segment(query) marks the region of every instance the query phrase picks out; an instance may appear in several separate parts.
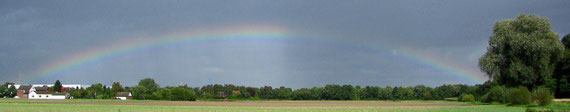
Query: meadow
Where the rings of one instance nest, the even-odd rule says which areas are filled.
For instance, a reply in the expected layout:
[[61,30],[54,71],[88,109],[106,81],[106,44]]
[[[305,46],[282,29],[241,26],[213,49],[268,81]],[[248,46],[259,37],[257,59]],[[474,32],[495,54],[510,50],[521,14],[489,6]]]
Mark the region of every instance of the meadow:
[[[278,112],[301,111],[320,111],[324,112],[355,111],[359,111],[366,112],[370,111],[379,112],[408,112],[412,111],[431,112],[455,112],[459,111],[466,112],[521,112],[530,107],[524,106],[488,105],[474,104],[450,101],[232,101],[228,102],[220,101],[197,101],[193,102],[185,101],[163,101],[141,100],[131,100],[127,101],[113,100],[82,99],[64,100],[37,100],[15,99],[0,99],[0,112],[27,112],[31,111],[40,112],[127,112],[175,112],[198,111],[249,111]],[[568,104],[552,104],[555,106],[563,106],[558,108],[567,108]]]

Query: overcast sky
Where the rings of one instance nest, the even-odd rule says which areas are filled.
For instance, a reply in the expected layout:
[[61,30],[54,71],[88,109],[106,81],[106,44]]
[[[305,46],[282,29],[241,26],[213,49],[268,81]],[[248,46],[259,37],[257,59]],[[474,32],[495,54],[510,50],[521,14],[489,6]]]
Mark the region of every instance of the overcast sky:
[[[481,84],[483,80],[473,81],[454,72],[454,67],[461,68],[463,72],[485,77],[477,68],[477,60],[484,53],[493,23],[506,19],[513,19],[521,13],[532,13],[549,19],[554,32],[561,36],[570,33],[570,1],[565,0],[541,1],[464,1],[452,0],[448,1],[366,0],[353,1],[347,0],[289,0],[275,1],[253,0],[225,1],[213,0],[193,1],[155,0],[67,1],[0,1],[0,81],[22,83],[52,83],[59,79],[63,83],[89,84],[98,83],[109,85],[113,82],[119,82],[127,86],[135,85],[141,78],[153,78],[162,86],[171,86],[187,84],[193,87],[207,85],[209,77],[217,84],[231,84],[258,87],[265,85],[274,86],[284,86],[296,88],[341,84],[384,86],[408,86],[421,84],[429,86],[435,86],[443,84]],[[234,26],[266,26],[282,28],[299,37],[311,38],[315,41],[242,41],[222,40],[193,43],[180,43],[157,46],[111,56],[43,77],[38,72],[43,67],[52,65],[55,60],[61,60],[96,49],[114,45],[122,41],[163,38],[167,34],[171,34],[208,28],[212,30],[227,28]],[[436,66],[447,66],[452,68],[442,70]],[[407,57],[398,52],[409,52]],[[429,60],[427,64],[418,62],[422,60]],[[422,58],[417,61],[410,57]]]

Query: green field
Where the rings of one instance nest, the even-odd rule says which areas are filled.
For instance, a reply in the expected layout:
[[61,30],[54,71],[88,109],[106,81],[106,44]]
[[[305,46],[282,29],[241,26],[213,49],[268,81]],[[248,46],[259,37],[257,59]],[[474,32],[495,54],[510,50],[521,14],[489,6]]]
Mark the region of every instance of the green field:
[[[434,112],[455,112],[459,111],[466,112],[506,112],[523,111],[529,107],[497,105],[482,105],[460,106],[353,106],[333,107],[329,106],[325,107],[311,106],[155,106],[133,105],[117,105],[95,104],[42,104],[48,102],[99,102],[103,103],[108,102],[124,102],[117,100],[47,100],[1,99],[0,102],[0,112],[29,112],[33,111],[38,112],[174,112],[197,111],[267,111],[271,112],[294,111],[321,111],[325,112],[338,111],[359,111],[366,112],[370,111],[379,112],[407,112],[411,111]],[[142,101],[133,100],[125,102],[139,102],[148,103],[159,102],[157,101]],[[441,101],[407,101],[410,102],[443,102]],[[319,102],[331,102],[329,101],[316,101]],[[362,101],[365,102],[376,102],[374,101]],[[335,101],[341,103],[344,101]],[[461,102],[453,102],[457,104]],[[563,106],[568,106],[567,104]]]

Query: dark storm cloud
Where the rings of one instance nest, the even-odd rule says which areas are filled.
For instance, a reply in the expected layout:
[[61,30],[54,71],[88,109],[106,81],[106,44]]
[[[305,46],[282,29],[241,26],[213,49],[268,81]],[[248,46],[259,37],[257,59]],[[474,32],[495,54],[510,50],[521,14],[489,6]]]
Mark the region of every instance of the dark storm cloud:
[[[321,40],[334,40],[342,44],[320,44],[297,42],[291,42],[268,44],[256,42],[233,43],[229,42],[197,43],[190,45],[171,45],[123,54],[112,58],[91,63],[65,71],[58,75],[39,80],[35,83],[51,83],[56,79],[71,83],[99,83],[109,84],[113,81],[119,81],[132,86],[140,79],[147,77],[155,78],[163,85],[189,84],[195,86],[207,84],[207,79],[213,77],[216,83],[229,83],[241,85],[258,86],[268,85],[277,86],[283,85],[297,88],[302,87],[321,86],[325,84],[385,85],[410,85],[423,84],[431,86],[446,83],[462,83],[473,84],[449,74],[405,60],[389,53],[403,48],[432,53],[451,62],[476,69],[477,59],[483,54],[494,23],[501,20],[514,18],[521,13],[533,13],[550,19],[553,31],[562,36],[570,32],[570,9],[568,1],[382,1],[378,0],[364,1],[333,1],[329,0],[301,1],[160,1],[1,1],[0,9],[0,82],[25,82],[30,79],[24,77],[37,77],[35,73],[40,67],[59,59],[95,48],[108,46],[118,41],[156,38],[180,29],[199,29],[205,27],[220,27],[236,25],[271,25],[287,28],[295,33]],[[384,50],[366,49],[355,47],[359,45],[382,46]],[[116,77],[111,80],[106,77]]]

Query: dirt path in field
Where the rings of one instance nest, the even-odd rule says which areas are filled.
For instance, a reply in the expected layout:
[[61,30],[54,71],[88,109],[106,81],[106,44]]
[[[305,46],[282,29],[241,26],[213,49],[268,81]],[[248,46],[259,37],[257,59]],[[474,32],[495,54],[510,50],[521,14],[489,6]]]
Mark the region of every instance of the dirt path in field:
[[54,104],[84,104],[107,105],[141,105],[164,106],[257,106],[261,107],[268,106],[302,106],[325,107],[336,107],[359,106],[468,106],[471,104],[466,104],[447,102],[400,102],[378,101],[238,101],[228,102],[206,101],[154,101],[150,102],[24,102],[27,103]]

